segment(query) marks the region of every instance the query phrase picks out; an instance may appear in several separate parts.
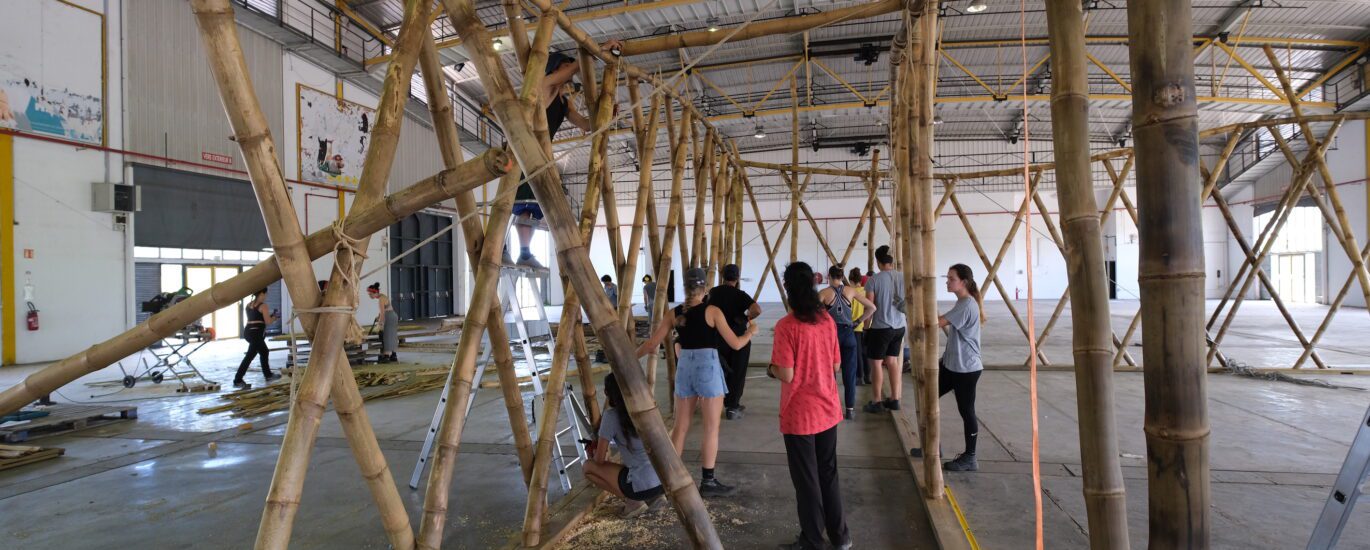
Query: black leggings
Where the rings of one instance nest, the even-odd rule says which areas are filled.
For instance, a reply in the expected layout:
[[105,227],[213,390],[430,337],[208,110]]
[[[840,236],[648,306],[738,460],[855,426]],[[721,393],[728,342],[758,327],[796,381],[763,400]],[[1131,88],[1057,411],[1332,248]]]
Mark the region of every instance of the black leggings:
[[263,373],[266,378],[272,375],[269,364],[269,351],[265,339],[265,326],[261,324],[253,324],[245,327],[243,333],[243,337],[249,344],[248,350],[238,368],[234,381],[239,382],[243,381],[250,364],[254,357],[259,356]]
[[966,452],[972,454],[976,453],[976,445],[978,433],[978,423],[975,412],[976,387],[980,376],[983,371],[977,371],[969,373],[960,373],[951,371],[939,362],[939,397],[954,391],[959,414],[962,418]]

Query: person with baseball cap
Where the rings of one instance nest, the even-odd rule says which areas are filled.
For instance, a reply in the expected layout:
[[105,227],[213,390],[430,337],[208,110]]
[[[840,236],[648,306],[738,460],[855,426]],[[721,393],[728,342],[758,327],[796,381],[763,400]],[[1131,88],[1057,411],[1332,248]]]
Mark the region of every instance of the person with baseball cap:
[[[554,137],[567,120],[585,132],[591,132],[592,128],[588,117],[573,108],[566,94],[568,86],[581,67],[575,58],[558,52],[551,52],[545,67],[545,74],[540,93],[540,99],[546,111],[546,117],[550,136]],[[530,250],[531,240],[539,221],[543,219],[544,215],[528,182],[523,182],[517,189],[512,213],[520,245],[520,254],[516,264],[535,269],[545,269]],[[601,45],[605,50],[616,51],[622,47],[618,40],[610,40]],[[514,263],[506,254],[505,264]]]
[[[737,336],[746,331],[748,324],[762,313],[762,309],[752,297],[740,288],[740,268],[735,264],[727,264],[722,269],[722,283],[709,291],[707,303],[721,310],[729,326]],[[727,393],[724,399],[725,417],[730,420],[742,418],[745,407],[741,402],[746,380],[746,375],[750,358],[751,346],[749,344],[740,349],[734,349],[721,344],[718,349],[727,382]]]
[[673,446],[679,455],[682,451],[695,409],[701,410],[704,427],[701,449],[702,475],[699,489],[702,496],[720,496],[732,493],[735,488],[719,481],[714,475],[723,402],[727,387],[717,348],[720,340],[736,351],[748,345],[758,328],[752,322],[740,336],[730,328],[722,310],[704,301],[707,288],[704,269],[692,268],[685,273],[686,301],[668,311],[653,330],[651,336],[637,349],[637,357],[643,357],[655,352],[663,342],[669,329],[675,328],[678,353],[675,386],[674,426],[671,433]]

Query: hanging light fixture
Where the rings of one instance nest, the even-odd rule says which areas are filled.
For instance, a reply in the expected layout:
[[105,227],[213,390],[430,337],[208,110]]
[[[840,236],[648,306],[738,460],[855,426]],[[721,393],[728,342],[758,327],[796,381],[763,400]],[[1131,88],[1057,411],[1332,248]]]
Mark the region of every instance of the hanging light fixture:
[[944,122],[943,118],[939,115],[935,115],[932,122],[933,125],[940,125],[944,123]]
[[498,38],[494,38],[492,41],[492,48],[496,51],[501,51],[503,48],[503,42]]
[[988,7],[985,0],[973,0],[970,4],[966,9],[967,12],[972,13],[977,13],[985,11]]
[[756,127],[753,137],[757,139],[763,139],[767,136],[764,130],[759,124]]
[[707,30],[712,33],[720,30],[719,21],[717,17],[712,17],[707,20],[708,25]]

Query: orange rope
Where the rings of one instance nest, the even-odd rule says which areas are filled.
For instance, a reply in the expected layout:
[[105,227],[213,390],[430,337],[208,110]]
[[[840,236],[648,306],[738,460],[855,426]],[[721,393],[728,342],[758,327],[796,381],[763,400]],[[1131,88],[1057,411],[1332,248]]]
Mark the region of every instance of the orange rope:
[[[1029,381],[1032,443],[1031,455],[1035,522],[1035,549],[1040,550],[1044,549],[1043,528],[1043,509],[1040,467],[1037,381],[1037,348],[1034,317],[1031,210],[1030,206],[1025,212],[1026,240],[1027,305],[1026,310],[1029,346]],[[1031,201],[1033,193],[1030,170],[1030,133],[1029,129],[1028,72],[1026,25],[1026,0],[1020,0],[1020,47],[1023,75],[1023,117],[1022,126],[1024,150],[1023,163],[1024,201]]]

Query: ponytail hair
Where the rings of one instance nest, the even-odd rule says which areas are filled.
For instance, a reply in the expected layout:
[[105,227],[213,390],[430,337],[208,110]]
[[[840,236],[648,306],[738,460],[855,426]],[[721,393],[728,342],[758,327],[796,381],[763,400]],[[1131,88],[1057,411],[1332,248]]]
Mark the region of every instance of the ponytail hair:
[[807,324],[814,324],[819,320],[823,307],[818,294],[814,287],[814,273],[812,267],[804,262],[794,262],[787,266],[783,274],[783,284],[788,298],[791,311],[798,320]]
[[987,323],[987,318],[983,304],[983,299],[977,283],[975,282],[972,269],[968,265],[958,263],[950,267],[962,281],[969,294],[976,300],[979,310],[981,324]]

